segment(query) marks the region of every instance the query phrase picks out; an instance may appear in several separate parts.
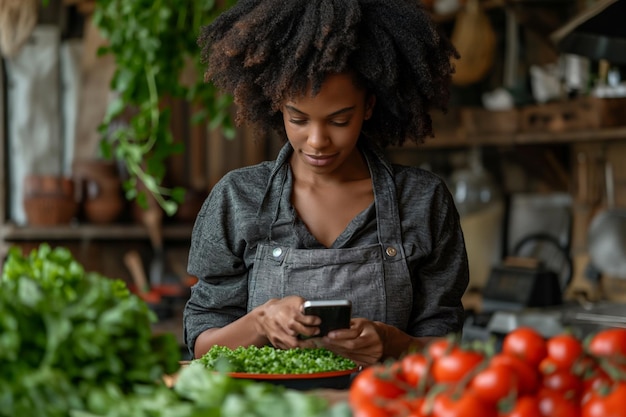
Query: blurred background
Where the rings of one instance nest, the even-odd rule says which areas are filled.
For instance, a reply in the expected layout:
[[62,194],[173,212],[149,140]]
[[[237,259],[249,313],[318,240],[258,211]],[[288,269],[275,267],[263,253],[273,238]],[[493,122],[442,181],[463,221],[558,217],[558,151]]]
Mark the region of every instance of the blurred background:
[[[187,251],[194,219],[211,188],[228,170],[274,158],[282,143],[272,137],[259,137],[247,127],[234,127],[228,116],[231,104],[214,92],[206,92],[212,111],[197,123],[196,114],[206,108],[200,99],[174,93],[201,80],[201,70],[191,64],[195,48],[193,28],[205,21],[194,19],[195,26],[162,26],[184,9],[207,17],[233,2],[220,2],[200,14],[200,1],[178,0],[159,6],[160,2],[119,2],[108,0],[0,0],[0,161],[0,254],[3,258],[12,245],[27,251],[44,242],[68,247],[86,268],[125,281],[139,289],[174,283],[185,290],[195,280],[186,273]],[[470,261],[471,279],[465,302],[469,312],[557,305],[569,300],[583,303],[626,302],[626,84],[622,81],[626,64],[626,0],[427,0],[423,3],[460,52],[448,114],[432,113],[435,136],[422,144],[386,149],[392,161],[429,169],[445,179],[459,208]],[[167,146],[146,152],[155,160],[137,163],[167,188],[186,191],[173,210],[168,211],[138,178],[130,156],[135,148],[124,148],[122,131],[136,125],[148,87],[139,87],[146,65],[132,65],[146,58],[157,69],[180,72],[164,81],[155,75],[156,85],[174,88],[156,98],[162,119],[156,141]],[[190,40],[186,45],[168,45],[166,36],[178,36],[174,29],[183,30]],[[128,197],[147,190],[143,203]],[[179,310],[168,309],[163,317],[178,317]],[[115,113],[111,117],[111,103],[119,103]],[[109,53],[97,52],[108,45]],[[135,94],[135,103],[125,94]]]

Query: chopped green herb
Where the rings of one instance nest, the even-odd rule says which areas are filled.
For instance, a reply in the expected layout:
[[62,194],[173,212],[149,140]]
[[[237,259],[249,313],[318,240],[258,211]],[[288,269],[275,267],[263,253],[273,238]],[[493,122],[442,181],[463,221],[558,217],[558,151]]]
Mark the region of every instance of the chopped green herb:
[[356,365],[353,361],[338,355],[325,348],[307,349],[278,349],[268,346],[259,348],[255,346],[245,347],[239,347],[234,350],[223,346],[214,346],[200,358],[195,360],[203,364],[209,369],[220,371],[266,374],[306,374],[355,369]]

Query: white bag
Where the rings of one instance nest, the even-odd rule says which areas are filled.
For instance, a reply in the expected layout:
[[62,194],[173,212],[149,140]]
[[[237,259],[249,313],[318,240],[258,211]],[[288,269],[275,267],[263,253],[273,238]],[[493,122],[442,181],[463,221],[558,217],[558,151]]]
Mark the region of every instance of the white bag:
[[60,113],[59,70],[59,58],[60,28],[52,25],[41,25],[36,27],[28,41],[14,57],[6,60],[8,105],[7,113],[8,135],[8,175],[10,182],[10,189],[7,194],[10,198],[8,213],[10,220],[20,225],[26,224],[26,218],[23,206],[23,179],[28,173],[58,175],[63,174]]

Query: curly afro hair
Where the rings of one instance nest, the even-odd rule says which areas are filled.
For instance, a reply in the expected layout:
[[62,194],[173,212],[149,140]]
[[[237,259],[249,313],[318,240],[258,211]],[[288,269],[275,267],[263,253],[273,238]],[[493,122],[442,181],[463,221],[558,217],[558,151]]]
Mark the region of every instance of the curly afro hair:
[[363,126],[363,134],[381,146],[400,145],[407,139],[421,144],[426,136],[434,136],[429,111],[436,108],[446,112],[451,78],[454,68],[450,60],[459,56],[447,37],[442,34],[418,0],[241,0],[202,30],[198,42],[202,50],[202,59],[208,64],[205,79],[214,83],[219,89],[233,95],[238,107],[236,122],[251,122],[264,133],[274,130],[286,139],[280,105],[286,97],[305,93],[311,85],[314,94],[318,92],[322,82],[328,74],[349,71],[357,75],[355,81],[377,97],[377,102],[373,116]]

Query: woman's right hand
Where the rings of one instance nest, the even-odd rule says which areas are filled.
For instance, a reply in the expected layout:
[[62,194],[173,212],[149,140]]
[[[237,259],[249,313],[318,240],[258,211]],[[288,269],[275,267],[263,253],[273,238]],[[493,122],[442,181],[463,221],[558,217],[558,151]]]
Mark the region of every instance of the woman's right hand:
[[319,318],[312,316],[308,316],[303,314],[302,306],[305,299],[299,296],[289,296],[281,299],[271,299],[255,309],[256,317],[256,331],[268,339],[269,343],[273,346],[280,349],[289,349],[298,347],[300,341],[298,338],[299,335],[313,336],[317,331],[317,327],[319,324]]
[[331,331],[328,335],[322,338],[311,339],[313,344],[306,347],[323,347],[337,354],[352,360],[359,366],[368,366],[381,361],[384,353],[384,338],[375,322],[362,318],[352,318],[349,329],[339,329]]

